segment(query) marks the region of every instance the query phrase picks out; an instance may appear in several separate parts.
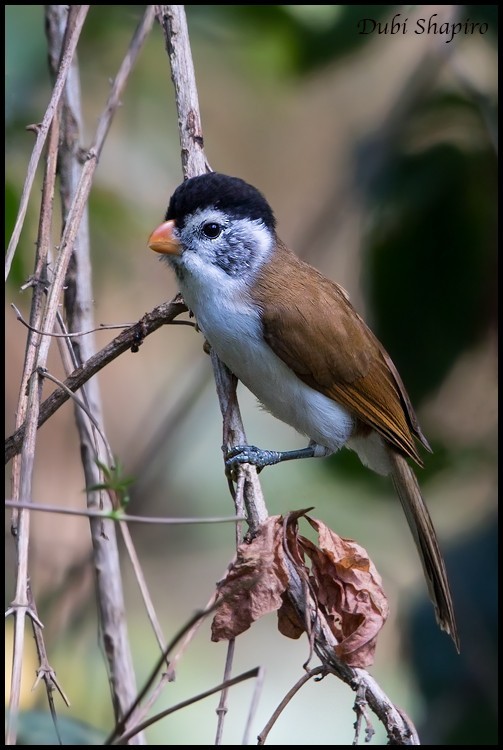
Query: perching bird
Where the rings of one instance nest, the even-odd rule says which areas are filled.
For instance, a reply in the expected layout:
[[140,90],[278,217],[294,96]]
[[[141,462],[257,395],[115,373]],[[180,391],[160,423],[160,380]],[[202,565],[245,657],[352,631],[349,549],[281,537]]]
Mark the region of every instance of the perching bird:
[[262,194],[243,180],[217,173],[210,173],[186,180],[173,192],[164,222],[149,236],[150,248],[165,255],[175,272],[185,302],[197,320],[197,324],[216,354],[271,414],[310,438],[306,449],[281,452],[260,449],[253,446],[236,446],[227,457],[227,467],[234,468],[241,463],[254,463],[258,468],[290,459],[327,456],[344,446],[355,451],[364,464],[379,474],[391,476],[416,543],[438,623],[452,637],[459,652],[459,642],[449,584],[433,524],[408,458],[422,465],[415,441],[429,449],[399,374],[386,351],[354,309],[344,289],[298,258],[277,236],[274,213]]

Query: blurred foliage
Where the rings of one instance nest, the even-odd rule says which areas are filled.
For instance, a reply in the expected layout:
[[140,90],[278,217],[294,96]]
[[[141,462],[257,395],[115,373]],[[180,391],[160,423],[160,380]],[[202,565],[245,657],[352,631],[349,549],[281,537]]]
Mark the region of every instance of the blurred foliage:
[[[494,198],[497,187],[495,155],[489,147],[472,151],[444,141],[414,154],[397,153],[376,191],[379,216],[369,242],[366,273],[368,292],[374,315],[374,330],[394,356],[398,368],[415,404],[439,386],[461,353],[475,344],[494,321],[496,308],[495,295],[497,212]],[[418,362],[428,362],[428,367],[418,367]]]
[[190,5],[187,9],[187,16],[196,33],[203,35],[240,53],[247,71],[257,76],[278,77],[308,74],[325,65],[338,62],[343,56],[357,51],[370,37],[355,33],[359,19],[370,15],[377,20],[385,19],[393,6],[387,5],[215,5],[210,6]]
[[497,45],[498,35],[499,5],[497,4],[491,5],[479,4],[468,4],[460,7],[464,11],[460,16],[460,20],[470,19],[472,20],[476,19],[480,23],[484,23],[488,24],[487,37],[493,45]]
[[[361,483],[372,489],[376,493],[376,497],[391,502],[395,502],[395,498],[389,495],[389,481],[387,477],[381,476],[369,470],[362,471],[361,461],[356,453],[350,450],[343,450],[328,457],[323,463],[323,468],[333,476],[346,477],[352,481]],[[454,454],[440,441],[431,441],[432,454],[428,453],[423,449],[419,449],[426,465],[419,470],[420,474],[421,486],[425,486],[430,479],[438,474],[454,467],[458,461],[479,460],[483,458],[482,450],[465,450],[463,459],[459,450]]]
[[41,65],[39,61],[47,59],[47,46],[43,31],[44,27],[44,5],[26,5],[20,13],[19,6],[7,5],[5,9],[5,20],[8,31],[5,35],[5,58],[6,64],[5,81],[6,87],[5,106],[5,116],[7,128],[19,122],[25,117],[30,121],[35,109],[34,105],[38,98],[39,86],[47,85],[48,75],[48,67]]
[[[497,588],[498,568],[497,550],[498,546],[497,518],[492,515],[448,551],[446,558],[447,567],[460,573],[453,581],[453,596],[457,607],[460,626],[461,655],[445,647],[445,639],[433,622],[427,605],[423,602],[414,607],[406,620],[408,646],[422,692],[425,697],[425,719],[418,728],[423,744],[435,744],[440,735],[444,745],[498,745],[497,729],[498,717],[497,702],[498,684],[498,603],[494,593]],[[429,659],[423,658],[428,651]]]
[[50,712],[32,710],[21,713],[19,719],[19,731],[17,741],[17,745],[83,745],[102,745],[106,737],[105,734],[88,724],[58,715],[57,720],[57,732]]

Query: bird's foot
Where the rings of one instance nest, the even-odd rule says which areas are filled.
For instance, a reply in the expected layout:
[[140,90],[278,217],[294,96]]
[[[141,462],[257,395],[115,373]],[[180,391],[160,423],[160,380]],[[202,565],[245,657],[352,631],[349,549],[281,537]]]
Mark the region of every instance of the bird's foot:
[[230,449],[225,458],[225,464],[227,473],[233,476],[237,473],[238,467],[243,464],[251,464],[255,466],[258,472],[266,466],[275,464],[282,460],[282,452],[261,449],[251,445],[238,445]]

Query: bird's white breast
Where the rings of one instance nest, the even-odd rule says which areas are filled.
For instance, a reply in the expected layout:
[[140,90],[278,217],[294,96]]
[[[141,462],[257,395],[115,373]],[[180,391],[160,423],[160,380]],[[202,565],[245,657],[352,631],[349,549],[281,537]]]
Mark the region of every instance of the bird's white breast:
[[244,283],[239,280],[220,279],[216,273],[214,278],[199,281],[193,278],[187,288],[182,288],[185,300],[196,317],[199,327],[219,357],[243,383],[274,416],[290,425],[330,452],[337,450],[345,444],[352,432],[354,423],[349,413],[337,403],[304,384],[282,360],[276,356],[263,337],[259,311],[253,308],[248,300]]

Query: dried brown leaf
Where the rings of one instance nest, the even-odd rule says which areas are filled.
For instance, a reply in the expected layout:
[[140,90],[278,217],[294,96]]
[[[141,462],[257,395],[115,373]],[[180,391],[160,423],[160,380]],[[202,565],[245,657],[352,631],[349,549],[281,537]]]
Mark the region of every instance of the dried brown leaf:
[[295,608],[292,604],[288,597],[284,594],[283,598],[283,602],[278,612],[278,629],[281,634],[292,639],[298,639],[306,631],[305,624],[300,618]]
[[217,584],[221,601],[212,623],[212,640],[232,639],[249,628],[251,624],[262,616],[281,607],[282,603],[282,595],[288,584],[288,578],[284,561],[282,520],[282,516],[271,516],[262,524],[253,540],[249,543],[242,543],[238,548],[235,560],[230,565],[224,578]]
[[[376,645],[377,636],[388,615],[388,604],[381,585],[381,578],[363,547],[351,540],[342,538],[321,522],[306,515],[304,510],[284,516],[271,516],[260,528],[252,541],[242,543],[224,578],[218,585],[220,603],[212,623],[212,640],[232,639],[249,628],[251,624],[265,614],[278,609],[278,628],[283,635],[296,639],[306,630],[306,626],[287,593],[289,577],[288,565],[295,567],[314,603],[320,608],[337,640],[336,655],[351,666],[365,667],[372,664]],[[299,534],[298,521],[303,515],[319,535],[317,545]],[[309,561],[310,569],[306,566],[306,557]]]
[[304,537],[298,539],[305,553],[311,560],[311,581],[319,603],[325,614],[334,634],[339,642],[336,651],[337,655],[351,666],[366,667],[373,663],[377,637],[388,615],[388,603],[382,587],[382,580],[364,548],[352,540],[342,538],[321,522],[306,516],[308,521],[318,534],[318,547]]

